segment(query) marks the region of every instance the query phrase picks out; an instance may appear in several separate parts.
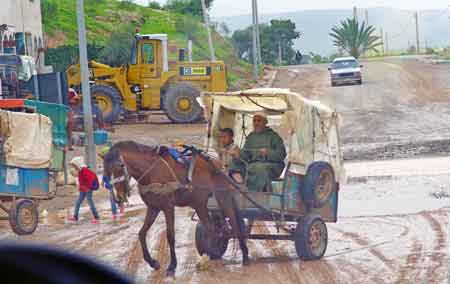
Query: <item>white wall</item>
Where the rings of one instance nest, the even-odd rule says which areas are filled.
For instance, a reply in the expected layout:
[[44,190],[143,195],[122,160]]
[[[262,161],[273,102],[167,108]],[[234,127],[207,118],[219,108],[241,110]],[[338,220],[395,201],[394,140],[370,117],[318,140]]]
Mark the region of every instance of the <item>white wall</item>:
[[[37,48],[39,45],[39,39],[42,43],[43,41],[42,18],[40,8],[40,0],[1,0],[0,9],[0,24],[6,24],[14,26],[17,33],[18,32],[31,33],[32,44],[31,42],[32,49],[29,55],[36,57],[37,55]],[[35,44],[35,38],[38,45]]]

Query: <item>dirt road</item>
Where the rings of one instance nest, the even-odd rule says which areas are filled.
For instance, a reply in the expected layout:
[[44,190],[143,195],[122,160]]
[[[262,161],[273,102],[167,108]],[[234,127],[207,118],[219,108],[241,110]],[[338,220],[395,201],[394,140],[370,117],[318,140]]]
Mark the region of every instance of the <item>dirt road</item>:
[[420,58],[392,58],[383,60],[363,62],[363,85],[331,87],[327,65],[311,65],[285,68],[280,71],[274,85],[276,87],[290,88],[303,94],[309,98],[319,100],[335,108],[342,114],[344,119],[343,130],[343,140],[348,159],[363,159],[409,157],[416,154],[427,154],[439,152],[448,153],[449,149],[450,129],[448,122],[450,118],[450,65],[435,65],[425,62]]
[[[242,267],[240,263],[240,252],[236,243],[231,242],[223,260],[211,262],[209,271],[197,271],[196,266],[199,260],[194,243],[195,223],[190,220],[190,209],[180,209],[176,210],[176,246],[178,257],[178,268],[175,280],[165,278],[164,271],[154,271],[143,261],[137,234],[143,223],[144,208],[138,196],[133,196],[132,201],[133,206],[127,209],[126,217],[115,222],[110,218],[109,205],[96,195],[102,218],[100,226],[89,224],[88,208],[82,208],[82,219],[79,225],[65,223],[66,210],[54,211],[41,219],[41,223],[33,236],[19,237],[12,234],[7,223],[0,223],[0,239],[15,239],[55,245],[90,255],[134,277],[138,283],[248,283],[253,284],[270,283],[447,283],[449,278],[447,264],[450,260],[448,231],[450,210],[447,206],[450,194],[450,175],[428,177],[416,176],[377,181],[371,180],[360,183],[352,183],[343,187],[340,197],[339,220],[338,224],[328,224],[329,236],[329,246],[324,259],[314,262],[303,262],[298,259],[293,243],[286,241],[248,241],[252,263],[249,267]],[[203,125],[158,125],[121,126],[113,136],[114,140],[133,139],[149,143],[156,141],[165,143],[179,139],[186,139],[190,142],[201,143]],[[150,251],[161,263],[163,268],[168,265],[169,257],[165,233],[164,217],[160,215],[148,235]],[[277,232],[272,223],[260,223],[255,230],[260,233]],[[349,167],[350,175],[355,167],[358,175],[362,175],[363,162],[354,167]],[[376,165],[371,164],[367,168],[370,172]],[[391,167],[402,167],[397,163]]]
[[[252,263],[249,267],[242,267],[240,263],[240,252],[236,243],[231,242],[223,260],[212,262],[208,271],[199,271],[195,268],[199,258],[194,245],[194,236],[195,224],[189,218],[190,210],[180,209],[176,211],[176,247],[179,261],[175,280],[165,278],[164,271],[152,271],[143,260],[140,246],[137,239],[137,233],[143,222],[143,206],[135,196],[132,201],[133,207],[127,209],[126,217],[114,223],[109,217],[108,204],[102,204],[102,225],[91,225],[88,221],[90,217],[85,209],[80,225],[64,224],[64,213],[60,216],[52,215],[43,219],[36,233],[30,237],[17,237],[11,234],[4,223],[0,239],[11,238],[55,245],[88,254],[134,277],[138,283],[268,283],[448,283],[449,239],[447,233],[449,224],[450,208],[440,209],[449,199],[439,201],[427,194],[413,195],[412,189],[418,190],[424,186],[436,191],[440,189],[441,182],[450,184],[450,176],[433,179],[409,179],[362,184],[350,184],[341,193],[341,215],[338,224],[328,224],[329,236],[329,245],[326,255],[322,260],[314,262],[303,262],[298,259],[293,243],[286,241],[248,241]],[[151,230],[147,238],[151,252],[161,263],[164,267],[168,265],[169,256],[165,233],[164,217],[160,216]],[[260,223],[255,230],[260,233],[277,232],[270,223]],[[404,194],[390,195],[398,187],[410,192],[406,200]],[[379,212],[393,212],[393,207],[398,212],[387,214]],[[361,192],[361,188],[366,188],[366,192]],[[420,208],[430,209],[422,212]],[[408,206],[401,207],[405,202]]]

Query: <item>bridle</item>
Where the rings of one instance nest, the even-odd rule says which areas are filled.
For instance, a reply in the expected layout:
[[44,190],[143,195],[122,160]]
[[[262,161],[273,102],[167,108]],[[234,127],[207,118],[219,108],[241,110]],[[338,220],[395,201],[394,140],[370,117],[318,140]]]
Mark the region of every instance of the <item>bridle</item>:
[[[175,173],[175,172],[168,162],[162,157],[160,151],[161,147],[159,144],[155,152],[157,156],[152,163],[136,181],[138,185],[139,185],[143,178],[150,174],[153,169],[160,163],[164,164],[171,174],[175,182],[181,184],[179,179]],[[114,184],[125,183],[125,196],[130,196],[132,188],[129,184],[130,180],[130,176],[129,174],[128,167],[122,155],[120,153],[119,158],[121,163],[111,169],[113,171],[119,167],[123,169],[124,172],[122,176],[112,178],[110,183],[114,188]],[[116,198],[113,189],[113,196],[116,201]]]

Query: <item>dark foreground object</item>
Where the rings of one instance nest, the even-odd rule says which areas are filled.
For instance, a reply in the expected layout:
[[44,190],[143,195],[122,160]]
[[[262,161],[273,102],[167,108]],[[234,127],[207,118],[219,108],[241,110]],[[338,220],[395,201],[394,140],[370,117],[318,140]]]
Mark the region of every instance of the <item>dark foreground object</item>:
[[27,244],[7,243],[0,243],[0,273],[2,277],[1,283],[5,284],[14,283],[41,284],[93,284],[100,283],[131,284],[133,282],[112,269],[104,265],[83,256],[52,248],[45,246],[40,246]]

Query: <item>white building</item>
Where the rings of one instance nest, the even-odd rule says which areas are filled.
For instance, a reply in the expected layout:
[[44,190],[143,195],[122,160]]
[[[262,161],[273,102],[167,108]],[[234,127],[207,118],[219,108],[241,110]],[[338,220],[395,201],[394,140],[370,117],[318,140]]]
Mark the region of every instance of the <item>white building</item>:
[[8,53],[31,56],[37,59],[39,58],[40,66],[43,66],[43,53],[38,51],[44,47],[41,9],[40,6],[41,0],[0,0],[0,26],[7,27],[6,31],[0,27],[0,53]]

